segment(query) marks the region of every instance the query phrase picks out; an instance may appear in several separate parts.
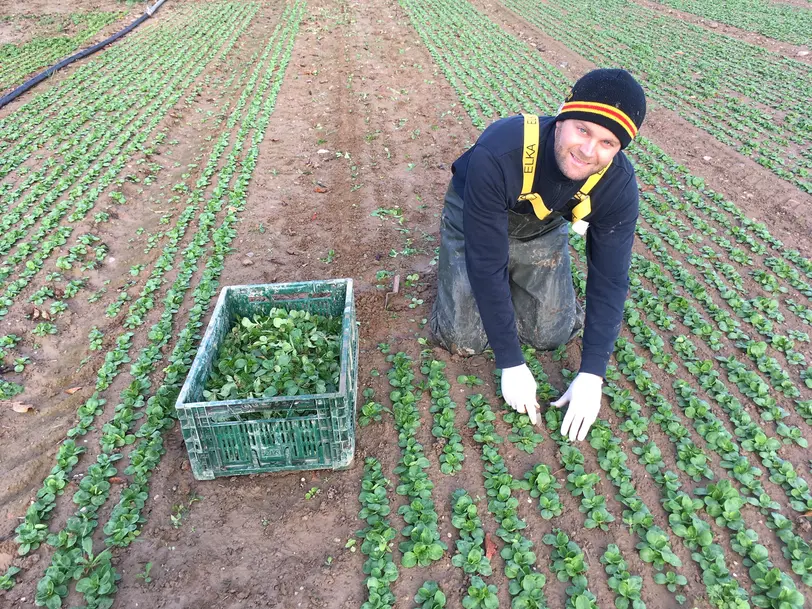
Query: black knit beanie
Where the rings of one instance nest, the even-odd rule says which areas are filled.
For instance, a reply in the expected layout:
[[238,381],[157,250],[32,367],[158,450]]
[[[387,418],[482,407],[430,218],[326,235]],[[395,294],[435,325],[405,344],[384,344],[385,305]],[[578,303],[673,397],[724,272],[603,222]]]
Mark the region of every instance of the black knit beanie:
[[621,141],[621,148],[625,148],[636,135],[643,122],[646,111],[645,93],[640,85],[629,72],[621,69],[596,69],[582,76],[575,84],[555,120],[580,119],[598,124],[610,130]]

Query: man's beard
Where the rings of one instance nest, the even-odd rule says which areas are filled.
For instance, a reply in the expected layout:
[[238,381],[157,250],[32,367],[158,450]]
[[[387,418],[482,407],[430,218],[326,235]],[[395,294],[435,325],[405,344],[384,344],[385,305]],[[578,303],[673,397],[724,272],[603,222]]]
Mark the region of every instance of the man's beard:
[[[584,180],[604,168],[597,164],[597,160],[584,160],[578,153],[575,146],[565,150],[556,140],[554,147],[554,152],[557,165],[563,174],[571,180],[576,181]],[[585,165],[578,165],[570,158],[573,154],[577,159],[586,163]]]

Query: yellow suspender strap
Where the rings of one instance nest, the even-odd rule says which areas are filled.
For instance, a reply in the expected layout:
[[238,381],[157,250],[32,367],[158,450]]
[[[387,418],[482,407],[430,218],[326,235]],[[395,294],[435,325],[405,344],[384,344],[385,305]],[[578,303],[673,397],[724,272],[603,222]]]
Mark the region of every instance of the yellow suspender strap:
[[[522,192],[519,197],[519,201],[529,201],[532,205],[536,216],[543,221],[551,212],[545,205],[540,195],[532,191],[540,145],[539,138],[539,127],[538,116],[524,114],[523,159],[523,179]],[[572,223],[581,220],[591,213],[591,202],[589,194],[611,165],[611,161],[603,170],[590,176],[575,197],[579,201],[572,210]]]
[[529,201],[532,205],[536,215],[539,219],[543,219],[552,212],[544,204],[541,196],[536,193],[531,192],[533,185],[539,151],[539,127],[538,116],[524,114],[524,129],[522,169],[523,173],[523,181],[522,192],[519,197],[520,201]]
[[574,223],[581,220],[591,213],[591,201],[589,195],[590,192],[603,176],[611,165],[611,161],[606,167],[599,172],[590,176],[575,197],[579,201],[572,210],[572,222]]

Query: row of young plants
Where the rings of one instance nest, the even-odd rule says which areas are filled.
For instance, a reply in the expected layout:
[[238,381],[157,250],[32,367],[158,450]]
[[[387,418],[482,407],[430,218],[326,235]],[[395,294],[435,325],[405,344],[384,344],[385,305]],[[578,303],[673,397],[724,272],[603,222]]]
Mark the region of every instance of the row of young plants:
[[[596,493],[595,488],[600,476],[593,472],[586,472],[584,468],[585,461],[583,455],[578,448],[571,444],[559,433],[564,414],[559,409],[548,407],[544,416],[549,430],[558,445],[561,464],[568,472],[566,487],[574,497],[581,497],[579,509],[585,515],[584,526],[588,529],[600,528],[604,530],[608,530],[608,523],[615,520],[606,507],[605,497]],[[551,569],[560,581],[569,581],[571,585],[565,590],[569,600],[565,606],[580,609],[597,608],[597,599],[589,589],[586,574],[588,567],[584,554],[578,545],[559,529],[554,529],[552,533],[544,535],[543,542],[552,547],[551,562]],[[548,487],[547,492],[551,490],[555,493],[555,487],[549,488],[549,479],[545,480],[545,474],[549,475],[549,470],[541,472],[541,479],[535,474],[543,464],[533,468],[521,488],[529,489],[532,495],[538,488],[538,482],[547,482]],[[540,392],[546,396],[550,393],[548,385],[543,385]],[[560,512],[560,505],[557,511],[554,506],[550,513]],[[532,353],[525,356],[533,358]]]
[[697,0],[655,0],[659,3],[673,8],[764,35],[771,38],[800,45],[806,44],[812,37],[812,15],[801,7],[788,4],[776,4],[768,2],[753,2],[749,0],[735,0],[720,4],[710,4]]
[[[444,51],[433,55],[438,62],[443,62],[441,66],[449,80],[453,82],[461,97],[466,96],[471,100],[470,105],[474,112],[469,111],[475,124],[479,117],[479,113],[485,106],[481,104],[473,97],[474,87],[463,63],[454,57],[469,56],[464,41],[457,46],[456,40],[463,39],[462,35],[446,40],[436,33],[440,26],[428,25],[420,25],[416,23],[415,26],[428,46],[436,46]],[[744,244],[754,251],[767,252],[760,245],[759,241],[769,239],[769,246],[779,252],[778,247],[762,225],[743,219],[743,214],[730,203],[714,193],[714,205],[718,204],[718,208],[724,212],[715,212],[719,218],[727,221],[731,226],[732,241]],[[788,263],[801,269],[806,269],[806,264],[803,258],[791,253],[787,256],[781,255]],[[433,13],[434,21],[445,22],[446,16],[438,10]],[[484,42],[482,46],[485,53],[499,53],[489,48]],[[402,3],[409,11],[413,10],[412,3]],[[514,40],[513,48],[520,48],[524,45]],[[738,227],[729,221],[728,215],[733,216]],[[686,449],[687,465],[692,457]],[[463,22],[457,26],[464,30],[466,26]],[[527,83],[527,90],[532,91],[533,87]],[[790,275],[784,267],[783,274]],[[487,80],[479,79],[485,83],[489,84]],[[458,15],[461,11],[455,11]],[[564,85],[562,78],[562,90]],[[700,187],[696,183],[694,187]],[[736,249],[732,246],[730,250]],[[469,22],[468,18],[464,22]],[[730,271],[725,266],[724,269]],[[735,279],[735,275],[731,274]]]
[[[98,372],[95,393],[78,410],[78,424],[68,432],[68,439],[64,442],[57,455],[57,464],[50,474],[60,480],[66,480],[84,448],[77,448],[72,438],[85,435],[91,429],[105,402],[101,397],[101,392],[108,388],[116,376],[121,365],[130,361],[129,352],[132,345],[133,332],[124,332],[115,339],[115,348],[105,354],[105,361]],[[53,479],[48,477],[38,495],[38,501],[31,505],[27,512],[26,519],[17,529],[20,554],[26,554],[31,548],[35,549],[44,540],[45,528],[42,524],[55,505],[55,494],[47,490],[54,484]],[[198,206],[199,197],[192,197],[186,211],[181,216],[182,221],[172,241],[176,245],[183,236],[187,222]],[[165,343],[170,336],[171,318],[169,324],[161,333],[159,329],[152,329],[153,338],[163,339],[151,350],[149,360],[161,355],[159,346]],[[138,311],[124,322],[125,327],[135,329],[144,322]],[[182,289],[169,292],[168,299],[177,306],[178,297],[182,299]],[[162,255],[169,262],[173,257],[170,249]],[[142,366],[134,366],[137,372],[141,371]],[[140,317],[139,323],[135,323],[136,317]]]
[[556,528],[553,532],[544,535],[543,542],[552,548],[551,556],[552,562],[550,567],[560,581],[567,582],[571,584],[566,590],[568,601],[564,607],[575,609],[598,609],[597,601],[593,593],[586,588],[588,584],[586,574],[588,569],[583,550],[561,530]]
[[[447,9],[436,7],[427,7],[419,3],[404,3],[404,8],[415,14],[414,24],[427,46],[436,50],[435,58],[441,65],[450,81],[454,83],[461,100],[470,99],[472,106],[472,119],[476,124],[479,119],[479,112],[494,104],[479,103],[475,93],[485,91],[492,87],[492,82],[481,77],[488,72],[485,67],[495,62],[491,58],[503,53],[504,44],[499,50],[487,46],[481,51],[477,62],[464,62],[455,58],[467,51],[466,46],[469,30],[465,28],[453,37],[444,36],[451,13],[464,14],[467,20],[479,27],[488,27],[487,21],[467,4],[461,2]],[[771,247],[778,247],[775,240],[766,233],[766,228],[751,221],[744,222],[742,213],[738,212],[735,217],[739,220],[736,227],[728,221],[738,240],[746,240],[755,243],[748,233],[753,231],[761,238],[769,238]],[[566,80],[552,72],[545,71],[544,77],[558,82],[561,89],[565,88]],[[522,101],[521,91],[531,85],[528,78],[514,81],[521,87],[517,100]],[[736,209],[731,203],[722,200],[718,203],[724,207],[726,212],[731,213]],[[420,17],[432,17],[434,21],[429,29]],[[538,65],[539,62],[517,61],[517,66]],[[700,180],[691,177],[697,187],[705,184]],[[513,40],[509,47],[522,46]],[[504,108],[498,108],[499,113],[503,115],[507,113]],[[650,142],[643,142],[641,146],[651,147]],[[545,90],[543,99],[550,99]],[[660,155],[660,163],[667,159]],[[474,34],[480,39],[479,30]],[[776,369],[774,374],[782,374]],[[542,78],[543,84],[549,84]],[[489,24],[492,30],[494,24]],[[543,90],[538,90],[540,96]],[[713,193],[715,199],[720,199]]]
[[[637,415],[636,424],[627,430],[640,445],[633,450],[658,483],[667,488],[668,500],[664,504],[670,515],[669,519],[674,531],[694,544],[710,543],[713,537],[709,525],[696,518],[696,511],[703,506],[719,526],[726,526],[737,533],[731,547],[744,558],[755,594],[752,601],[759,606],[771,607],[803,605],[803,598],[790,577],[772,565],[765,547],[759,544],[756,532],[746,527],[740,511],[746,501],[758,507],[769,517],[768,526],[779,530],[785,556],[793,561],[793,571],[803,576],[806,570],[802,554],[809,551],[805,542],[792,532],[791,523],[777,511],[780,507],[764,490],[759,480],[760,470],[752,467],[722,423],[714,417],[708,405],[692,395],[685,401],[686,391],[693,393],[693,389],[684,380],[676,380],[675,387],[678,391],[680,405],[699,433],[721,458],[721,465],[738,480],[749,495],[745,500],[726,478],[703,489],[696,489],[695,494],[705,500],[693,498],[679,490],[680,483],[677,476],[670,472],[663,472],[664,466],[660,449],[647,438],[648,419]],[[634,383],[654,413],[652,418],[672,441],[679,444],[685,441],[698,446],[648,373],[639,366],[642,359],[622,336],[616,343],[617,370],[607,371],[607,377],[618,378],[618,372]],[[640,412],[640,406],[615,385],[609,384],[605,390],[612,398],[612,406],[622,417],[631,412]],[[705,471],[708,458],[700,448],[693,452],[694,459],[689,465]],[[724,390],[717,377],[711,374],[712,385]],[[626,364],[631,361],[636,364],[631,368]],[[646,301],[650,306],[653,300],[647,297]],[[741,446],[749,446],[746,439]],[[677,371],[670,368],[669,375]]]
[[[73,228],[60,223],[73,204],[74,210],[67,218],[72,222],[78,221],[91,209],[104,188],[114,181],[117,174],[137,151],[140,144],[182,96],[186,89],[207,65],[208,61],[202,61],[198,66],[190,64],[179,74],[185,79],[177,84],[177,90],[167,87],[145,113],[125,130],[114,150],[122,151],[117,154],[108,151],[91,173],[85,175],[83,179],[84,188],[77,188],[70,197],[62,201],[42,219],[38,229],[28,242],[20,246],[14,257],[6,259],[6,265],[25,262],[25,268],[15,280],[7,285],[3,298],[7,308],[15,296],[27,285],[43,266],[49,255],[66,242]],[[224,46],[220,47],[204,44],[209,39],[201,35],[196,41],[198,52],[210,60],[218,54],[227,52],[248,22],[245,17],[226,21],[223,28]],[[7,234],[4,239],[9,246],[16,235]],[[96,179],[106,165],[111,166],[100,178]],[[59,228],[55,236],[50,235],[54,228]],[[29,215],[28,221],[34,223],[34,219]]]
[[[732,290],[717,274],[710,264],[696,256],[678,233],[666,225],[661,214],[664,210],[652,211],[646,202],[641,202],[640,209],[642,218],[659,232],[659,236],[640,226],[637,231],[642,240],[688,293],[701,303],[717,324],[716,335],[713,328],[707,329],[707,323],[697,316],[691,321],[693,328],[715,338],[717,345],[721,348],[720,338],[725,335],[736,341],[735,346],[747,355],[770,380],[774,388],[789,398],[795,398],[802,395],[789,374],[775,358],[768,355],[768,351],[776,350],[786,362],[800,367],[807,362],[803,355],[793,350],[794,340],[789,336],[774,332],[774,323],[770,318],[779,321],[783,320],[777,300],[762,296],[746,301],[741,297],[744,287],[739,290]],[[736,317],[715,303],[707,288],[714,289],[727,303],[736,315],[770,342],[755,340],[740,330],[741,324]],[[701,269],[702,282],[690,273],[679,261],[675,261],[663,245],[664,241],[685,255],[688,264]],[[767,271],[752,271],[755,275]]]
[[[43,266],[47,257],[61,245],[65,242],[72,229],[68,226],[63,226],[59,224],[61,217],[69,208],[69,201],[63,201],[54,211],[47,215],[31,242],[21,245],[17,254],[25,254],[35,251],[31,259],[27,260],[25,269],[17,279],[9,284],[3,299],[4,306],[0,310],[0,314],[5,315],[13,302],[12,297],[20,293],[25,286],[32,281],[34,277]],[[64,260],[62,266],[66,268],[70,266],[80,252],[75,250],[66,257],[62,257],[56,262],[59,268],[60,260]],[[159,111],[152,119],[150,128],[156,126],[165,112],[159,105],[153,107]],[[235,34],[220,51],[224,55],[236,39],[239,30]],[[138,146],[135,142],[131,142],[127,149],[128,155],[136,152]],[[116,160],[116,166],[121,167],[126,161],[127,157],[120,155]],[[178,91],[170,101],[173,105],[180,97],[183,91]],[[41,250],[37,251],[33,249],[32,242],[36,244],[41,239]],[[81,235],[76,247],[83,246],[86,235]],[[52,226],[58,227],[54,235],[48,234]],[[187,83],[191,83],[194,78],[194,74],[187,77]],[[133,130],[137,141],[143,138]],[[18,386],[10,388],[18,393],[21,388]],[[109,172],[106,177],[107,181],[113,180]],[[100,188],[96,187],[93,192],[100,193]],[[243,21],[244,28],[248,21]],[[235,22],[228,22],[232,27]],[[203,45],[203,38],[199,42]]]
[[[179,19],[185,21],[190,28],[189,35],[194,36],[200,27],[211,27],[201,17],[213,8],[219,12],[221,6],[204,8],[180,8],[175,15],[165,15],[156,23],[146,24],[128,35],[126,44],[114,45],[93,56],[92,60],[73,66],[70,77],[39,92],[14,112],[0,120],[0,128],[7,136],[0,144],[2,159],[0,163],[0,180],[13,172],[23,180],[20,185],[11,180],[0,183],[0,190],[4,203],[14,202],[22,192],[12,198],[7,196],[15,189],[25,190],[42,179],[42,174],[23,165],[33,155],[36,160],[43,160],[43,168],[47,170],[56,165],[58,159],[51,157],[45,158],[44,152],[66,151],[80,142],[87,141],[95,126],[90,119],[95,118],[113,121],[112,114],[132,107],[138,95],[135,85],[144,73],[138,70],[129,70],[122,74],[118,63],[130,61],[136,56],[141,57],[144,69],[155,69],[165,61],[164,57],[151,51],[150,47],[165,48],[177,31]],[[227,18],[224,12],[219,18]],[[63,103],[55,106],[57,100]]]
[[[600,561],[603,565],[608,578],[607,584],[615,594],[615,608],[620,609],[646,609],[646,605],[639,595],[643,585],[642,577],[638,575],[631,575],[626,562],[617,544],[609,544]],[[682,576],[677,576],[667,584],[669,591],[675,592],[677,584],[684,585],[687,580]],[[667,578],[665,574],[659,573],[654,575],[656,583],[664,583]]]
[[528,525],[518,514],[518,500],[512,492],[522,487],[521,481],[516,481],[509,472],[497,447],[503,440],[497,433],[494,424],[497,417],[481,393],[467,397],[467,408],[470,414],[468,426],[475,430],[473,439],[482,446],[481,458],[484,464],[485,486],[488,498],[488,508],[498,525],[496,534],[504,543],[500,555],[505,561],[504,573],[508,580],[513,607],[524,609],[539,609],[548,607],[544,591],[546,577],[535,569],[536,559],[532,542],[520,533]]
[[420,371],[427,376],[426,388],[430,393],[432,405],[429,410],[434,415],[434,423],[432,429],[432,435],[443,440],[442,452],[439,457],[441,472],[448,475],[453,475],[460,471],[465,457],[461,436],[455,426],[455,413],[456,405],[449,394],[450,386],[444,371],[446,364],[440,360],[424,359]]
[[21,44],[5,43],[0,46],[0,90],[7,89],[22,83],[25,77],[66,57],[90,40],[104,27],[122,18],[125,12],[90,11],[85,13],[76,12],[64,17],[57,15],[48,16],[50,22],[57,21],[57,26],[61,29],[67,27],[73,30],[73,34],[57,35],[41,35]]
[[[802,277],[812,278],[812,263],[797,250],[771,235],[766,225],[748,218],[740,208],[722,194],[709,188],[701,177],[692,175],[687,168],[678,164],[650,140],[641,137],[635,141],[633,152],[637,167],[644,168],[637,177],[640,181],[654,187],[657,194],[663,197],[673,210],[706,218],[705,225],[691,221],[703,234],[709,234],[712,240],[729,255],[732,262],[748,266],[754,260],[744,248],[759,256],[775,254],[765,260],[765,265],[771,268],[770,260],[775,259],[776,268],[784,269],[787,282]],[[688,237],[692,240],[702,238],[694,234]],[[643,197],[647,199],[651,196],[643,193]]]
[[[604,531],[608,530],[608,524],[615,520],[614,516],[607,510],[605,497],[596,493],[595,486],[599,480],[598,474],[594,472],[586,472],[584,468],[585,461],[582,453],[577,447],[564,443],[563,438],[558,441],[561,464],[568,472],[566,488],[576,497],[580,497],[580,503],[579,510],[585,514],[584,526],[588,529],[600,528]],[[549,427],[557,420],[563,420],[563,416],[558,416],[554,413],[545,417]],[[560,425],[549,429],[551,433],[560,428]],[[559,410],[558,415],[563,414]]]
[[[504,0],[503,4],[547,33],[596,63],[622,65],[636,74],[643,75],[648,95],[662,106],[674,110],[690,122],[807,192],[812,192],[812,158],[793,151],[808,144],[804,105],[812,91],[809,84],[809,67],[804,63],[773,54],[760,47],[718,34],[646,7],[621,0],[612,0],[596,5],[583,0],[569,0],[551,5],[540,5],[524,0]],[[604,35],[585,38],[576,34],[581,27],[600,27]],[[785,113],[782,122],[773,120],[774,113]],[[783,94],[787,87],[796,90],[790,95]]]
[[[655,576],[655,581],[668,587],[670,592],[677,592],[675,599],[681,604],[685,599],[683,591],[688,579],[672,569],[679,569],[683,564],[673,551],[668,533],[654,523],[654,516],[647,504],[638,494],[632,479],[632,471],[626,464],[629,458],[622,448],[621,441],[603,421],[597,420],[593,426],[590,444],[597,452],[598,463],[619,493],[614,497],[626,508],[622,515],[622,522],[640,539],[636,546],[640,559],[653,566],[659,572]],[[556,392],[538,360],[528,354],[526,360],[542,394],[552,395]],[[553,432],[560,428],[561,413],[550,407],[545,415],[548,425]],[[584,463],[584,456],[575,445],[568,445],[568,459],[575,465]],[[621,425],[620,430],[634,429],[641,425],[635,412]],[[671,570],[663,571],[668,564]],[[553,427],[557,420],[559,427]]]
[[[150,434],[163,431],[171,420],[158,421],[151,412],[146,398],[151,385],[149,378],[156,370],[161,358],[161,349],[170,341],[173,322],[183,300],[183,293],[189,289],[192,276],[197,271],[198,261],[211,237],[211,221],[222,206],[222,201],[213,200],[201,215],[201,225],[193,240],[187,247],[175,281],[164,299],[165,309],[160,320],[149,332],[150,344],[142,350],[129,371],[134,380],[120,396],[121,400],[112,419],[103,426],[100,442],[103,451],[97,460],[99,465],[109,457],[104,453],[119,450],[112,456],[117,460],[123,457],[121,449]],[[92,534],[98,525],[97,509],[107,501],[111,488],[109,483],[93,485],[93,503],[89,506],[77,491],[73,500],[80,508],[69,518],[64,529],[48,537],[49,546],[57,547],[45,576],[39,581],[36,602],[41,606],[58,606],[57,597],[61,597],[60,591],[65,591],[71,575],[76,579],[75,566],[83,555],[77,551],[79,545],[92,557],[92,551],[84,548],[87,543],[92,550]],[[77,591],[84,595],[89,606],[97,606],[101,603],[111,603],[116,589],[108,574],[112,570],[109,563],[110,551],[103,551],[98,556],[88,583],[77,582]],[[136,530],[131,526],[123,528],[114,526],[113,531],[119,545]],[[146,417],[138,430],[131,429],[136,419],[135,414],[146,406]],[[137,475],[137,470],[128,467],[124,474]],[[117,474],[115,467],[107,467],[110,476]],[[231,175],[226,175],[223,182],[229,183]],[[137,447],[130,456],[139,454]],[[234,172],[233,157],[230,171]],[[141,524],[129,521],[128,525]],[[106,577],[107,585],[101,586]]]
[[359,498],[362,507],[359,513],[359,518],[367,523],[366,527],[356,534],[362,538],[361,551],[368,557],[363,568],[366,578],[364,584],[368,592],[368,598],[361,609],[388,609],[395,605],[396,598],[391,590],[391,584],[398,578],[398,569],[392,557],[392,546],[397,533],[388,520],[390,509],[387,493],[390,483],[383,475],[379,461],[371,456],[365,459],[364,471]]
[[[793,561],[793,570],[806,581],[810,561],[808,545],[793,530],[793,523],[778,512],[780,506],[766,493],[759,480],[762,471],[750,465],[748,458],[741,454],[735,440],[704,402],[695,398],[693,388],[681,378],[674,381],[678,402],[712,450],[719,453],[721,466],[740,482],[749,497],[748,501],[759,508],[768,518],[768,525],[776,529],[783,544],[784,555]],[[671,341],[689,373],[697,377],[702,388],[717,398],[733,422],[742,447],[749,452],[757,452],[772,475],[771,480],[782,485],[793,508],[805,512],[809,496],[807,483],[797,475],[791,463],[780,458],[775,451],[782,445],[768,436],[746,413],[737,399],[729,393],[710,360],[702,360],[695,356],[696,348],[687,336],[678,335]],[[619,370],[646,395],[646,402],[656,411],[652,418],[674,442],[685,444],[688,433],[682,422],[676,417],[670,404],[658,393],[649,373],[643,369],[645,358],[638,356],[630,343],[621,337],[617,342],[615,354]],[[673,320],[662,315],[664,305],[657,296],[641,287],[639,278],[632,278],[633,299],[627,306],[627,319],[637,342],[649,349],[655,360],[662,352],[663,340],[637,316],[628,315],[636,308],[631,302],[636,302],[661,329],[674,330]],[[625,429],[641,441],[645,441],[646,419],[633,414]],[[691,474],[707,470],[707,457],[697,449],[690,452],[694,460],[684,464]],[[613,396],[613,403],[633,406],[627,391]],[[651,448],[643,457],[659,463],[659,449]],[[669,295],[672,284],[663,281],[659,293]],[[669,375],[675,376],[677,371],[676,361],[664,368]]]
[[[144,520],[140,514],[147,498],[148,480],[163,451],[162,431],[170,423],[174,400],[191,362],[191,354],[202,319],[217,288],[217,278],[222,270],[225,255],[235,232],[236,213],[244,206],[246,189],[254,168],[261,141],[274,106],[298,27],[302,5],[291,5],[283,16],[284,33],[274,50],[273,60],[266,68],[257,93],[238,133],[237,144],[219,177],[219,182],[213,191],[209,209],[200,216],[201,229],[183,257],[185,265],[178,278],[187,284],[187,288],[169,291],[165,300],[168,309],[150,337],[154,339],[160,336],[159,344],[168,340],[171,335],[171,320],[183,300],[182,291],[188,289],[188,282],[198,263],[205,259],[205,246],[218,213],[229,204],[223,224],[211,236],[214,243],[203,273],[192,296],[193,306],[186,326],[180,333],[168,367],[165,369],[164,383],[153,396],[145,400],[147,420],[133,436],[142,438],[129,457],[130,464],[124,474],[133,476],[104,528],[108,537],[105,544],[127,546],[137,535]],[[143,357],[160,352],[151,345],[142,352]],[[140,389],[142,401],[149,386],[146,376]],[[51,586],[44,578],[40,583],[46,593]],[[229,186],[232,175],[237,175],[235,183]],[[244,157],[238,172],[238,159]],[[106,569],[102,563],[97,571]]]
[[486,554],[484,545],[485,535],[475,502],[464,489],[457,489],[452,495],[452,515],[451,522],[453,527],[459,530],[460,536],[456,543],[457,552],[452,558],[452,564],[462,569],[468,575],[490,576],[492,572],[491,563]]
[[398,442],[402,452],[402,457],[394,471],[399,477],[401,483],[397,488],[397,493],[408,497],[408,502],[397,510],[407,524],[401,532],[406,541],[400,543],[399,548],[402,553],[402,566],[409,568],[417,565],[426,566],[442,558],[447,547],[441,540],[438,525],[438,517],[432,495],[434,484],[427,473],[430,463],[425,454],[422,444],[417,441],[416,433],[420,425],[420,415],[416,405],[421,391],[414,386],[413,364],[410,357],[402,352],[386,356],[392,366],[387,375],[392,389],[390,396],[395,424],[398,431]]
[[[782,484],[792,508],[805,513],[808,509],[809,496],[807,483],[797,475],[791,463],[780,458],[776,452],[782,443],[770,437],[747,415],[738,399],[728,392],[711,360],[704,360],[697,356],[697,348],[687,336],[679,335],[671,340],[675,352],[689,373],[698,379],[699,386],[711,395],[731,417],[743,447],[749,452],[757,452],[770,472],[772,481]],[[682,378],[673,381],[678,402],[711,448],[721,456],[721,463],[751,496],[748,500],[769,516],[775,528],[784,531],[789,526],[789,531],[780,535],[785,543],[785,555],[797,561],[794,567],[795,572],[805,577],[807,569],[803,565],[808,559],[808,546],[792,532],[792,523],[778,513],[770,512],[779,509],[779,505],[766,494],[759,480],[762,471],[750,465],[746,456],[739,454],[739,447],[722,423],[705,403],[695,397],[695,390]],[[642,287],[639,279],[632,278],[632,299],[627,307],[627,318],[637,341],[655,354],[659,354],[663,342],[654,329],[645,325],[638,315],[631,317],[628,312],[637,308],[630,303],[635,302],[660,329],[673,330],[674,325],[670,318],[661,316],[666,305],[659,297]],[[667,417],[669,429],[678,430],[681,424],[673,420],[669,405],[659,396],[650,397],[658,411],[655,417]],[[777,430],[786,443],[792,442],[790,428],[780,421],[787,413],[773,405],[768,419],[779,421]],[[622,339],[617,346],[616,357],[619,362],[640,361],[631,346]],[[668,282],[659,285],[659,292],[666,296],[670,295]],[[672,362],[665,370],[669,375],[676,375],[677,369],[676,362]],[[652,351],[650,336],[656,339],[656,351]],[[642,340],[644,333],[638,330],[644,327],[646,339]]]
[[485,582],[482,578],[492,575],[492,567],[484,546],[485,534],[475,501],[471,497],[464,489],[458,489],[452,494],[451,503],[452,510],[451,525],[458,530],[460,535],[455,544],[457,551],[452,558],[452,565],[462,569],[471,580],[462,602],[463,609],[497,609],[499,605],[496,586]]

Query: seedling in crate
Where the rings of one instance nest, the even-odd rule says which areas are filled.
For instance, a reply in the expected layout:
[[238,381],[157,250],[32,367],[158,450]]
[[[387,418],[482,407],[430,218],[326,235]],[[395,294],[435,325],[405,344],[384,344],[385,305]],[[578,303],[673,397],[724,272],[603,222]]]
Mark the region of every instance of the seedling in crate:
[[[233,399],[263,397],[305,395],[311,393],[329,393],[338,385],[341,319],[316,315],[303,311],[272,308],[267,314],[241,318],[226,337],[203,393],[206,399]],[[279,352],[277,345],[288,345]]]

